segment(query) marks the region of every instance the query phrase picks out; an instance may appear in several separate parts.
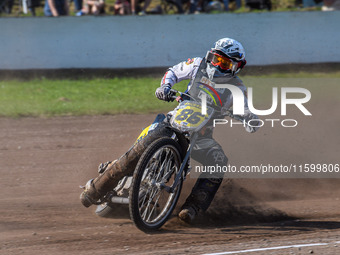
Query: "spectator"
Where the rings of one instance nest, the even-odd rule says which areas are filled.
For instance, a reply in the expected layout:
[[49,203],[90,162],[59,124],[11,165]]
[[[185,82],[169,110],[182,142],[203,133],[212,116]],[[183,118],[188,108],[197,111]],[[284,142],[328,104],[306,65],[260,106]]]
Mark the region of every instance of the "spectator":
[[324,5],[322,7],[322,11],[331,11],[340,10],[340,0],[324,0]]
[[74,4],[74,10],[76,14],[76,16],[81,16],[83,15],[82,11],[83,5],[83,1],[81,0],[73,0]]
[[190,0],[189,3],[190,1],[189,14],[199,13],[198,12],[197,8],[198,6],[198,0]]
[[322,5],[322,0],[303,0],[303,7],[306,8],[310,8],[320,6]]
[[11,14],[14,2],[14,0],[4,0],[0,1],[0,13],[3,12],[7,14]]
[[27,6],[32,14],[32,16],[36,16],[35,8],[40,6],[40,0],[27,0]]
[[91,14],[95,15],[104,14],[105,12],[105,1],[103,0],[85,0],[84,3],[84,7],[82,11],[85,14]]
[[45,16],[51,17],[55,17],[69,15],[69,11],[68,0],[46,0],[45,3],[44,12]]
[[129,1],[127,0],[117,0],[114,5],[115,15],[130,15],[131,13],[131,6]]
[[[227,13],[229,10],[229,0],[223,0],[224,5],[224,9]],[[236,9],[242,8],[241,7],[241,0],[235,0],[236,5]]]
[[[269,12],[272,8],[272,4],[271,0],[246,0],[245,3],[250,9],[251,10],[262,10],[267,9]],[[310,0],[306,0],[308,1]]]
[[[135,15],[137,12],[139,16],[140,15],[146,15],[146,11],[151,2],[151,0],[144,0],[146,1],[142,0],[131,0],[131,9],[132,15]],[[144,1],[144,4],[142,9],[139,13],[138,10],[139,12],[139,1],[141,2]]]

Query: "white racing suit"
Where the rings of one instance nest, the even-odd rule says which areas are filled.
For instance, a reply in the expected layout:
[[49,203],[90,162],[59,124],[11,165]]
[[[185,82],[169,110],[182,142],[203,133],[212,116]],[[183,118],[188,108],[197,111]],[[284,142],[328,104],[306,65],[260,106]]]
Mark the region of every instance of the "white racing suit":
[[[105,171],[92,181],[89,187],[81,194],[80,199],[84,206],[88,207],[96,201],[101,198],[116,186],[121,178],[132,175],[138,161],[144,151],[152,142],[161,137],[167,136],[171,138],[172,132],[165,128],[157,128],[140,141],[135,143],[128,151],[117,160],[105,166]],[[172,87],[174,84],[187,79],[191,80],[188,86],[188,91],[195,80],[200,77],[200,74],[205,73],[209,75],[209,79],[216,82],[222,79],[222,82],[238,86],[246,96],[246,88],[240,79],[236,77],[215,75],[215,68],[211,68],[202,58],[194,58],[171,67],[164,76],[161,82],[161,86],[168,86]],[[192,150],[191,157],[197,161],[204,165],[227,165],[228,160],[224,153],[222,148],[212,137],[213,128],[211,123],[206,123],[204,135],[199,136]],[[182,208],[190,206],[197,212],[200,210],[204,211],[208,208],[214,197],[222,181],[223,175],[215,175],[208,178],[204,176],[200,176]],[[232,95],[228,89],[217,89],[224,107],[228,110],[233,104],[233,100]],[[250,119],[256,119],[258,118],[249,111],[246,98],[244,102],[245,113],[243,117],[246,121]],[[249,126],[244,126],[248,132],[255,132],[256,128]],[[163,114],[156,118],[166,119]]]
[[[253,120],[258,119],[256,115],[252,114],[249,110],[247,102],[247,97],[246,88],[238,77],[229,75],[229,77],[220,73],[217,74],[217,70],[209,64],[206,63],[205,59],[199,58],[194,58],[180,63],[168,69],[161,82],[161,86],[168,86],[172,87],[177,83],[183,80],[191,80],[189,84],[186,92],[190,93],[191,86],[200,78],[198,74],[203,73],[210,78],[209,80],[218,82],[220,80],[224,83],[234,85],[241,89],[244,95],[244,107],[245,113],[242,117],[247,124],[248,120],[252,120],[252,126],[245,125],[246,132],[255,132],[257,128]],[[199,136],[192,150],[191,157],[192,158],[203,165],[208,166],[214,166],[218,165],[222,166],[227,165],[228,160],[221,146],[213,139],[212,135],[213,127],[212,123],[208,123],[205,127],[205,131],[204,135]],[[214,175],[207,174],[201,174],[182,208],[191,207],[196,210],[196,215],[200,210],[204,211],[207,210],[213,199],[223,179],[223,173],[219,173]],[[216,89],[222,101],[222,108],[228,109],[232,107],[233,103],[233,96],[228,89]]]

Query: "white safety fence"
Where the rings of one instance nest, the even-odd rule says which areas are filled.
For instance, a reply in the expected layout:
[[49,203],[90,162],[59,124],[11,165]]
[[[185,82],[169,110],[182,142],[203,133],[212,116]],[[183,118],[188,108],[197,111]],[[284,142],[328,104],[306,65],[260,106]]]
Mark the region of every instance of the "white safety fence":
[[137,16],[75,17],[45,18],[46,17],[6,18],[0,18],[0,69],[5,70],[33,69],[78,68],[123,68],[166,67],[191,57],[200,56],[205,56],[207,50],[211,48],[214,41],[223,37],[230,37],[239,40],[246,48],[248,65],[262,65],[300,63],[340,62],[340,35],[339,31],[340,17],[340,12],[287,12],[230,14],[172,15]]

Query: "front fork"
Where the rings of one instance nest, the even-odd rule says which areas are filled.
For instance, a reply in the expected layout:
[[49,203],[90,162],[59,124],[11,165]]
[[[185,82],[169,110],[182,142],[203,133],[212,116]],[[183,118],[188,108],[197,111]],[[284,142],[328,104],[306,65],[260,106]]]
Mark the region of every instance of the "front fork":
[[178,185],[181,178],[183,178],[183,180],[186,176],[187,174],[186,172],[184,177],[183,173],[184,171],[190,156],[192,148],[194,145],[198,136],[198,133],[194,133],[190,139],[190,143],[187,149],[186,155],[185,156],[183,160],[180,168],[177,174],[176,175],[174,182],[170,187],[163,184],[165,186],[161,188],[164,188],[167,192],[172,193],[174,193],[175,190]]

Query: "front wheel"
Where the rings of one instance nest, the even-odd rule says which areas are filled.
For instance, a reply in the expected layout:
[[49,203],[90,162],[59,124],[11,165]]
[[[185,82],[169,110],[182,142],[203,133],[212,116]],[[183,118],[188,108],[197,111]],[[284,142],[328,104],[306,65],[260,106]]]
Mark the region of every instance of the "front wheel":
[[130,191],[130,198],[129,209],[131,218],[139,229],[145,232],[156,230],[160,228],[168,219],[171,215],[177,203],[181,190],[183,182],[183,178],[181,178],[178,184],[174,189],[173,192],[169,192],[169,189],[175,181],[176,173],[178,173],[182,161],[181,154],[181,149],[177,142],[170,138],[160,138],[152,143],[145,151],[142,155],[138,163],[134,172],[132,185]]

